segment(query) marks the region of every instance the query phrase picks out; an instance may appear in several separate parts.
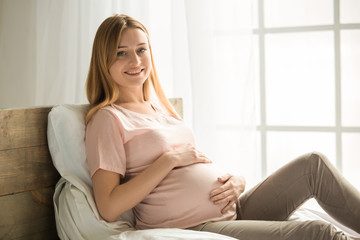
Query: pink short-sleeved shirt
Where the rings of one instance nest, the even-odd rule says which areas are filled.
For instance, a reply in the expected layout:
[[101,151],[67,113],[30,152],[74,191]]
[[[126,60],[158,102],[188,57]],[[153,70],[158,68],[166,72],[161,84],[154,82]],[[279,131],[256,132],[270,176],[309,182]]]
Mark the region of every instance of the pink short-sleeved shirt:
[[[157,113],[151,114],[140,114],[117,105],[111,105],[99,110],[92,118],[88,124],[86,132],[86,151],[91,177],[99,168],[121,174],[125,181],[130,180],[149,166],[165,152],[170,150],[174,145],[185,144],[191,144],[195,145],[193,133],[183,122],[170,116],[159,108],[155,108]],[[189,166],[173,169],[146,198],[134,207],[134,211],[137,229],[162,228],[186,228],[210,221],[232,220],[236,218],[235,206],[223,215],[220,210],[226,205],[214,205],[209,198],[210,191],[222,185],[216,179],[221,175],[211,164],[195,164]]]

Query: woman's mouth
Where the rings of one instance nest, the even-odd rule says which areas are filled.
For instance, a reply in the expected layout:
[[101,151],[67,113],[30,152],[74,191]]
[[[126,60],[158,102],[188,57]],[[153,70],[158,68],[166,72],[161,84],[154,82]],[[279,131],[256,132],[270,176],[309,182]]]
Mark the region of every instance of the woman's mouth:
[[140,69],[136,70],[126,71],[125,73],[129,75],[134,76],[138,75],[145,69]]

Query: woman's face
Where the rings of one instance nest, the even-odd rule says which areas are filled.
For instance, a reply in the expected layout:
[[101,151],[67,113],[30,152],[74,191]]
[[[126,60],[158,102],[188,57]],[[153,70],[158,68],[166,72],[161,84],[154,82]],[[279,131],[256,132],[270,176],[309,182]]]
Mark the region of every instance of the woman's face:
[[149,46],[148,44],[148,40],[145,33],[141,30],[137,28],[126,28],[122,33],[119,45],[117,49],[117,54],[116,58],[114,62],[111,66],[109,70],[110,74],[115,82],[121,87],[129,88],[130,87],[137,87],[142,86],[145,81],[148,77],[151,71],[152,66]]

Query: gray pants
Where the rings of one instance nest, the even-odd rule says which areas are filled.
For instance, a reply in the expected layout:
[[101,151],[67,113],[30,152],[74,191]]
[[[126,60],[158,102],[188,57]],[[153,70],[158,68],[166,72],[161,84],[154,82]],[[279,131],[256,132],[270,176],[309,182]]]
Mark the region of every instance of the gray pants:
[[239,200],[237,209],[238,213],[237,220],[232,221],[210,222],[199,225],[188,229],[219,233],[243,240],[263,240],[274,239],[285,240],[290,239],[295,240],[302,239],[306,240],[335,239],[351,239],[343,233],[338,231],[330,224],[320,221],[307,221],[303,222],[295,221],[286,221],[297,208],[308,199],[314,197],[322,208],[330,215],[344,225],[360,233],[360,192],[352,186],[322,154],[318,153],[311,153],[299,157],[286,165],[267,178],[262,182],[242,195]]

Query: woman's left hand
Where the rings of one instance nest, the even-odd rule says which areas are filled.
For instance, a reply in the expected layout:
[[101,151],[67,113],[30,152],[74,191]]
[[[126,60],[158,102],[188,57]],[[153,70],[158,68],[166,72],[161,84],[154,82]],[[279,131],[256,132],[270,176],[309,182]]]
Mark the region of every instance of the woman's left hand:
[[225,207],[223,208],[221,212],[224,213],[228,211],[237,201],[241,193],[243,193],[245,189],[246,182],[244,177],[240,176],[236,176],[229,174],[227,174],[223,176],[218,178],[218,181],[224,184],[210,192],[210,199],[214,204],[218,204],[227,203]]

